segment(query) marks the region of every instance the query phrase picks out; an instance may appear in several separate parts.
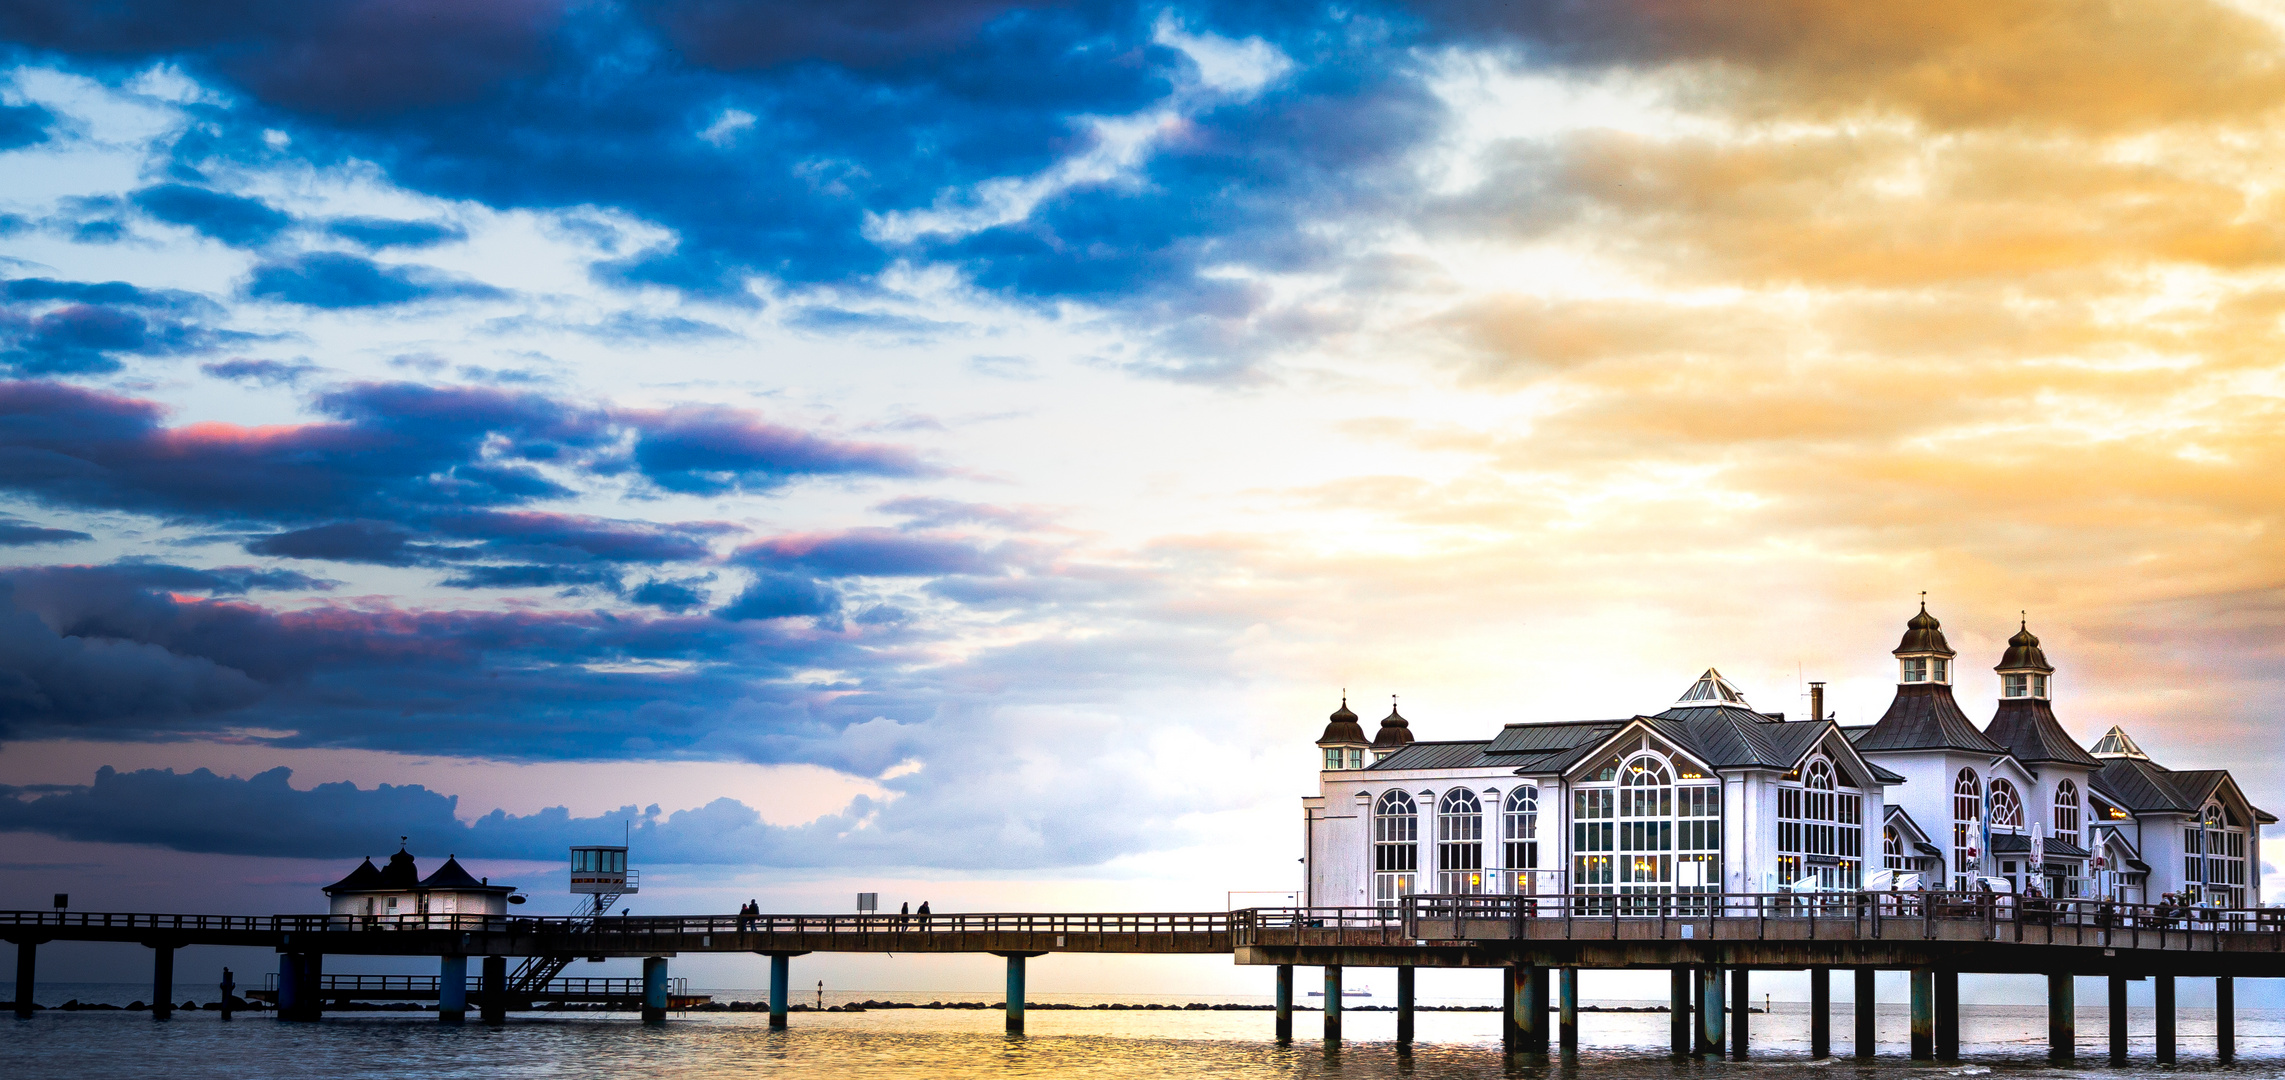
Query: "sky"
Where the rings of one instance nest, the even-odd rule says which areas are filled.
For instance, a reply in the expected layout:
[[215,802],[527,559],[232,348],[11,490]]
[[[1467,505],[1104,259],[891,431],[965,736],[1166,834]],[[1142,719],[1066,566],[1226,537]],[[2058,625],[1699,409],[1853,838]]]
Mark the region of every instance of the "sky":
[[[1819,679],[1843,722],[1871,722],[1888,703],[1893,645],[1923,592],[1961,656],[1963,706],[1988,717],[2003,640],[2026,618],[2057,666],[2058,715],[2083,740],[2121,723],[2163,763],[2233,769],[2258,804],[2285,808],[2285,779],[2244,756],[2278,738],[2285,643],[2285,231],[2274,180],[2285,157],[2285,4],[2191,0],[1845,3],[1838,0],[1171,4],[946,2],[21,0],[0,10],[0,904],[303,912],[361,856],[452,854],[561,913],[564,847],[630,838],[649,910],[847,910],[860,890],[948,909],[1208,909],[1293,888],[1316,735],[1344,692],[1370,723],[1396,698],[1421,738],[1483,738],[1503,723],[1655,712],[1715,665],[1763,709],[1799,712]],[[849,979],[961,979],[845,963]],[[1103,980],[1193,979],[1135,967]]]

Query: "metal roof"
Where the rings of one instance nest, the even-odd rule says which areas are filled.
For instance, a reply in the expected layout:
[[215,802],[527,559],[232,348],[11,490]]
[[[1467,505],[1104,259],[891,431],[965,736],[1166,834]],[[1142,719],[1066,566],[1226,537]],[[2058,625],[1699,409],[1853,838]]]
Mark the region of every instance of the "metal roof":
[[1954,749],[1998,755],[2008,752],[1975,727],[1955,702],[1950,685],[1934,683],[1899,684],[1893,701],[1881,720],[1852,742],[1862,751],[1884,751]]
[[2038,699],[2015,698],[2001,700],[1993,719],[1983,732],[1989,740],[2003,747],[2024,763],[2058,762],[2099,769],[2103,763],[2074,741],[2055,718],[2050,702]]

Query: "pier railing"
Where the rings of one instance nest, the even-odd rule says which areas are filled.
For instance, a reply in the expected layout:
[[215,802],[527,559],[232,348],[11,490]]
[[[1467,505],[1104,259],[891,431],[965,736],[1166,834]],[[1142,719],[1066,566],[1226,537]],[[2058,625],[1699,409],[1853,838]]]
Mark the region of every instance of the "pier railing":
[[[323,974],[316,995],[328,999],[376,999],[419,1000],[439,997],[441,980],[437,975]],[[562,977],[521,995],[541,1000],[642,999],[645,994],[644,979],[637,977]],[[670,997],[689,997],[686,978],[674,977],[668,983]],[[479,976],[466,979],[467,990],[472,999],[490,990]],[[278,974],[266,972],[265,987],[258,994],[274,997],[278,988]]]
[[407,932],[463,932],[595,936],[696,936],[750,934],[834,935],[1017,933],[1079,935],[1228,934],[1235,916],[1228,912],[1154,913],[996,913],[797,915],[532,916],[475,914],[325,915],[242,916],[23,910],[0,912],[0,932],[22,929],[79,929],[265,933]]

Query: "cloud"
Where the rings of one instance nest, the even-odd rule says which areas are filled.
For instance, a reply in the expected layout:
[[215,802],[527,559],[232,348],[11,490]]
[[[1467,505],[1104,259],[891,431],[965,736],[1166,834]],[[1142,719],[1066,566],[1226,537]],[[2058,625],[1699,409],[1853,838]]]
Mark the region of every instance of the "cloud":
[[828,577],[895,576],[935,576],[949,574],[996,574],[1010,566],[1012,552],[1006,548],[988,549],[959,537],[920,535],[885,529],[856,529],[833,533],[805,534],[775,537],[743,547],[735,555],[736,560],[757,565],[796,567]]
[[200,370],[210,376],[227,380],[247,382],[265,386],[297,386],[301,380],[323,369],[305,360],[283,361],[240,358],[233,359],[200,364]]
[[329,220],[325,225],[327,233],[375,250],[396,247],[422,248],[467,239],[467,231],[459,225],[442,222],[366,217],[346,217]]
[[45,527],[10,518],[0,518],[0,546],[15,547],[42,544],[75,542],[93,539],[90,534],[74,530]]
[[632,453],[635,465],[651,482],[668,491],[701,494],[771,491],[802,475],[864,475],[906,477],[931,475],[938,471],[906,449],[886,445],[834,442],[800,431],[763,422],[750,413],[716,406],[685,406],[676,408],[625,414],[640,431]]
[[182,184],[165,184],[141,189],[130,197],[134,205],[150,216],[169,223],[183,225],[229,245],[239,247],[259,247],[269,242],[294,223],[290,216],[257,199],[231,195]]
[[80,282],[41,278],[21,278],[8,281],[0,290],[0,369],[24,375],[97,374],[118,370],[121,356],[169,356],[204,351],[239,336],[216,331],[203,324],[220,311],[214,303],[189,293],[143,289],[124,282]]
[[841,595],[833,588],[805,575],[766,570],[756,573],[752,582],[731,601],[713,613],[718,617],[728,621],[767,620],[798,617],[834,615],[841,610]]
[[502,298],[507,293],[478,281],[420,266],[379,264],[361,257],[337,252],[314,252],[256,265],[244,288],[246,296],[323,309],[343,309],[393,306],[423,301],[453,299],[477,300]]
[[50,129],[55,120],[54,115],[45,108],[35,104],[21,105],[0,105],[0,153],[42,143],[50,137]]

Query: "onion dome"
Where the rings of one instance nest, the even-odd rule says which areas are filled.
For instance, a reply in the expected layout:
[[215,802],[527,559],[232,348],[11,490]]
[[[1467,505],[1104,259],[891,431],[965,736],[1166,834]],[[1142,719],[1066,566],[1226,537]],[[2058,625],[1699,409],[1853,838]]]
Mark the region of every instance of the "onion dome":
[[414,859],[402,845],[400,851],[391,856],[385,867],[380,869],[378,887],[386,889],[397,889],[410,890],[419,887],[420,877]]
[[1381,721],[1379,729],[1372,743],[1373,750],[1383,753],[1392,751],[1414,742],[1414,737],[1410,731],[1408,720],[1400,715],[1393,700],[1390,714]]
[[1900,657],[1911,655],[1950,657],[1956,655],[1944,638],[1939,620],[1928,612],[1923,598],[1919,612],[1908,621],[1907,630],[1894,654]]
[[1356,715],[1347,706],[1344,694],[1339,708],[1329,716],[1329,722],[1317,742],[1318,746],[1366,746],[1368,742]]
[[322,889],[325,893],[375,891],[383,888],[381,871],[373,864],[370,857],[366,857],[361,864],[344,878]]
[[2015,636],[2009,639],[2008,648],[1995,670],[1999,672],[2034,672],[2050,674],[2055,670],[2045,657],[2038,638],[2027,630],[2027,621]]

